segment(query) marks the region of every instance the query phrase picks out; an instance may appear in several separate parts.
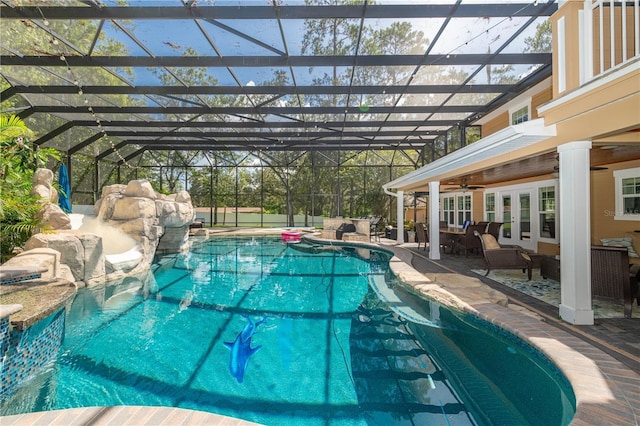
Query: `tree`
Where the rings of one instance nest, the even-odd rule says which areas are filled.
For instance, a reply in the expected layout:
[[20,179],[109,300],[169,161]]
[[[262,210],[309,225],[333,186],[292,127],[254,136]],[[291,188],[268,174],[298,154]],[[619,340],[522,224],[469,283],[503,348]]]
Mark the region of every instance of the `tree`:
[[30,143],[30,139],[34,134],[21,119],[15,116],[8,116],[0,115],[0,169],[0,253],[3,261],[10,257],[14,248],[22,245],[41,224],[36,215],[41,206],[38,199],[30,194],[33,176],[36,168],[44,166],[50,159],[60,160],[59,152],[51,148],[34,150]]
[[534,36],[525,38],[525,44],[526,46],[524,52],[537,53],[547,53],[552,52],[552,28],[551,21],[547,19],[536,27],[536,32]]
[[[98,98],[82,93],[82,87],[92,85],[123,84],[120,78],[131,80],[134,71],[130,68],[119,68],[112,73],[96,67],[70,67],[64,58],[75,56],[103,55],[108,56],[126,56],[129,52],[123,43],[107,36],[99,21],[86,21],[80,26],[68,20],[48,20],[43,16],[42,25],[37,25],[30,20],[5,20],[0,27],[0,39],[13,50],[22,55],[41,55],[61,58],[58,66],[46,66],[30,69],[28,76],[22,67],[4,66],[1,73],[10,80],[0,79],[0,90],[4,90],[13,84],[46,85],[55,80],[56,84],[77,86],[78,93],[50,94],[46,96],[56,98],[59,103],[64,105],[89,106],[106,103],[120,106],[142,104],[134,98],[124,95],[102,95]],[[94,164],[93,157],[112,146],[111,138],[103,137],[72,157],[71,187],[74,198],[79,194],[92,191]],[[43,136],[66,123],[67,119],[48,113],[35,113],[24,119],[26,125],[37,134]],[[74,127],[37,148],[53,147],[67,152],[71,147],[69,141],[81,142],[96,134],[96,129]],[[16,107],[27,107],[31,105],[24,97],[18,95],[2,101],[2,110],[9,111]],[[97,121],[105,118],[92,114]],[[31,4],[27,0],[19,3]]]

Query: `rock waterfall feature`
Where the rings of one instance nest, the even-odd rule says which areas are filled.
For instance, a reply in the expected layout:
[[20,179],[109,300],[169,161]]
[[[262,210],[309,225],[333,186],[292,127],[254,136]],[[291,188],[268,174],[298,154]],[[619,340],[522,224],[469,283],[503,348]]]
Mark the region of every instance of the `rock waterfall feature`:
[[[79,220],[70,221],[69,217],[46,221],[55,231],[35,234],[25,245],[25,254],[34,249],[49,248],[60,252],[60,263],[69,266],[73,281],[92,285],[101,282],[147,271],[157,250],[165,253],[183,251],[188,247],[189,225],[196,216],[189,193],[184,191],[169,195],[158,194],[147,180],[132,180],[127,185],[119,184],[104,187],[101,198],[94,206],[95,217],[81,216]],[[37,176],[38,193],[43,199],[43,206],[53,205],[51,186],[52,175],[40,171]],[[70,230],[72,222],[77,224]],[[37,184],[34,177],[34,189]]]

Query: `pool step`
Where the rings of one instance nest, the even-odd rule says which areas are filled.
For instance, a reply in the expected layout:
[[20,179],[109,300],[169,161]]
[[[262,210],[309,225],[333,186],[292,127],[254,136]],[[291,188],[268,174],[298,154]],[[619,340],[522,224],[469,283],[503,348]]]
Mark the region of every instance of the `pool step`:
[[515,407],[508,409],[511,405],[507,396],[466,359],[465,355],[458,350],[454,343],[449,341],[444,334],[437,335],[427,330],[422,332],[417,326],[414,331],[425,345],[425,349],[439,360],[440,366],[450,381],[459,384],[458,389],[464,389],[460,394],[465,403],[476,416],[482,416],[481,424],[527,424],[526,419],[521,416]]
[[398,418],[410,418],[415,424],[448,424],[450,420],[454,423],[473,424],[468,409],[446,382],[446,378],[438,366],[406,327],[406,320],[394,312],[377,308],[359,315],[352,323],[351,346],[351,357],[353,376],[358,396],[358,404],[380,423],[393,422]]

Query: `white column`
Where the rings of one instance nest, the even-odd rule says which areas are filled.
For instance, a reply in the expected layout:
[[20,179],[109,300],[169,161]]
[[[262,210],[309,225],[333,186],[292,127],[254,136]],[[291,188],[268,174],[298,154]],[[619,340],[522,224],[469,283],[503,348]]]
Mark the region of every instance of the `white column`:
[[439,188],[440,184],[439,181],[429,182],[429,259],[440,260],[439,223]]
[[591,141],[577,141],[564,144],[557,148],[559,155],[559,211],[560,243],[561,281],[561,302],[559,310],[561,318],[569,323],[581,325],[592,325],[594,321],[591,290],[590,183],[590,157]]
[[398,244],[404,243],[404,191],[398,190],[397,193],[397,240]]

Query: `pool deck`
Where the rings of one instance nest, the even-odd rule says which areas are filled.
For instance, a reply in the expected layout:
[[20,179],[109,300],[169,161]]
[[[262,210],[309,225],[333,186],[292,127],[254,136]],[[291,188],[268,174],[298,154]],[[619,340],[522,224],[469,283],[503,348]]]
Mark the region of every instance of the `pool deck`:
[[[445,256],[439,261],[428,260],[426,251],[416,249],[416,244],[409,243],[399,246],[394,241],[382,239],[378,244],[396,253],[391,267],[399,271],[418,292],[425,293],[438,286],[451,293],[456,304],[488,321],[513,333],[531,344],[550,358],[569,380],[576,396],[577,410],[571,425],[640,425],[640,320],[626,318],[623,326],[611,325],[603,331],[595,326],[572,326],[559,320],[556,308],[531,298],[523,297],[488,279],[469,273],[470,269],[483,264],[480,256]],[[254,423],[213,414],[173,408],[117,406],[83,408],[0,417],[1,426],[34,425],[250,425]],[[483,298],[482,294],[490,294],[504,291],[509,302],[509,307]],[[624,347],[623,342],[631,343]]]
[[43,426],[47,425],[78,426],[93,425],[97,426],[108,425],[116,426],[163,425],[251,426],[256,424],[246,421],[204,412],[176,408],[162,407],[128,406],[115,406],[113,407],[94,407],[52,411],[0,417],[0,425],[5,426]]

